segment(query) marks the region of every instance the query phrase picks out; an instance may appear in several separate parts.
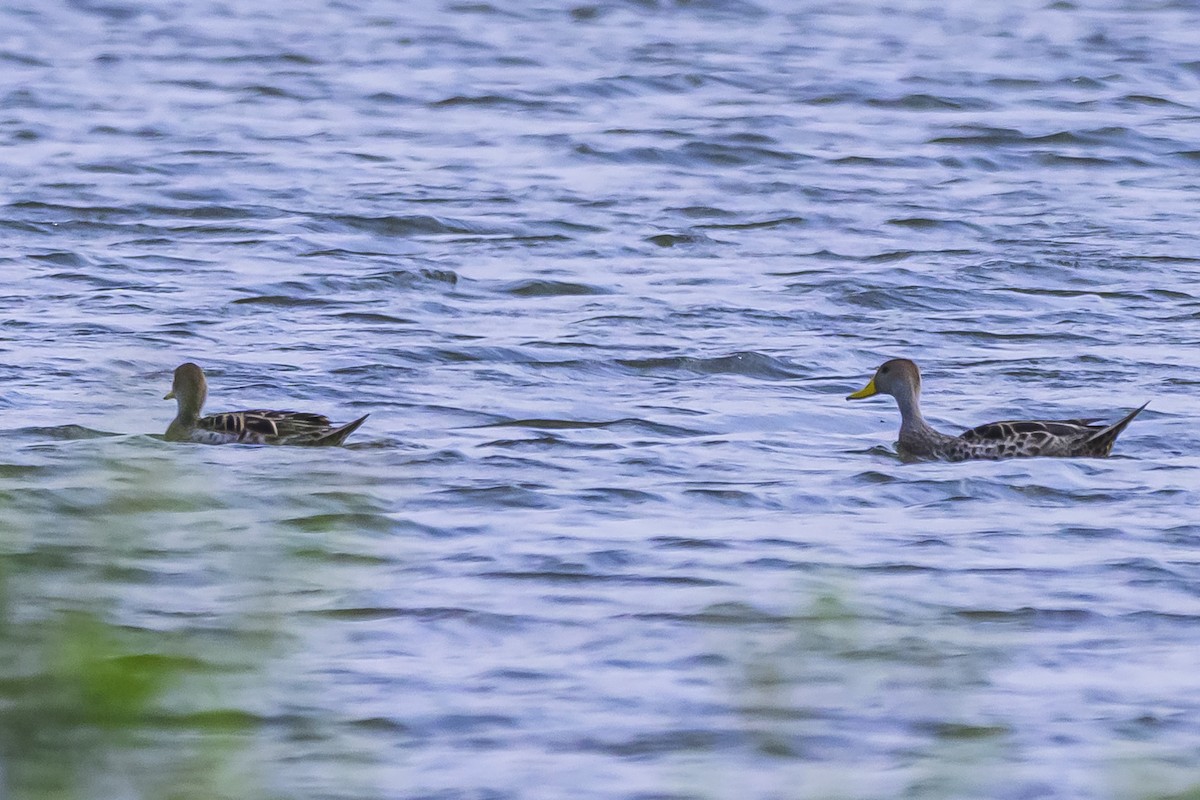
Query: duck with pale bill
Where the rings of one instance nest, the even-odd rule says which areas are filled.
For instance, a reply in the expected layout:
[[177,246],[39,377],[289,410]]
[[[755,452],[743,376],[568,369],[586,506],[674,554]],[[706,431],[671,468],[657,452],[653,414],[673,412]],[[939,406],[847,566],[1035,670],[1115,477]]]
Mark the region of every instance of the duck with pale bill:
[[167,429],[165,439],[172,441],[188,441],[210,444],[240,443],[253,444],[327,446],[341,445],[366,419],[367,415],[341,426],[335,426],[323,415],[295,411],[245,410],[200,417],[207,395],[207,383],[203,371],[198,365],[188,362],[175,369],[172,388],[163,398],[177,400],[177,415]]
[[919,405],[921,378],[917,365],[909,359],[893,359],[882,364],[864,388],[849,395],[846,400],[867,398],[879,394],[894,396],[901,414],[901,424],[897,446],[901,454],[916,458],[955,461],[1020,457],[1104,457],[1109,455],[1118,436],[1149,403],[1143,405],[1111,425],[1096,424],[1096,419],[1006,421],[981,425],[954,436],[938,432],[924,420]]

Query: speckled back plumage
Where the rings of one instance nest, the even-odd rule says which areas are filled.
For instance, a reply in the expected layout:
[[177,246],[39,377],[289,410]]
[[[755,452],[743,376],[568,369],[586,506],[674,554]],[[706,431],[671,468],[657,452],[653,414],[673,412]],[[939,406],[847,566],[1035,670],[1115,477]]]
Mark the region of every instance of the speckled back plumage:
[[1117,437],[1145,407],[1144,405],[1112,425],[1097,425],[1094,420],[1006,421],[986,424],[966,431],[954,439],[954,443],[944,457],[953,461],[973,459],[996,459],[1018,457],[1108,457]]

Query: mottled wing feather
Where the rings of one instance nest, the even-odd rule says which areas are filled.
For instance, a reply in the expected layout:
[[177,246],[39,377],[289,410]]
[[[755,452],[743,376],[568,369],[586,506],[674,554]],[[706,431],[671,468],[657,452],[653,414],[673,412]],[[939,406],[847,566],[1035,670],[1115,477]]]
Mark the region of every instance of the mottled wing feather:
[[254,409],[212,415],[199,419],[196,424],[197,428],[236,436],[239,441],[265,443],[297,437],[318,436],[329,431],[331,424],[328,418],[323,415],[301,412]]
[[321,432],[327,430],[332,426],[328,418],[322,415],[304,412],[282,411],[260,411],[245,412],[249,424],[262,427],[264,431],[268,426],[274,429],[274,435],[284,437]]
[[904,428],[897,446],[902,452],[921,458],[933,457],[954,461],[1042,456],[1047,457],[1103,457],[1109,455],[1116,438],[1147,405],[1143,405],[1113,424],[1095,424],[1097,419],[1007,421],[989,423],[968,430],[957,436],[948,436],[929,429],[905,439]]
[[1103,426],[1092,425],[1090,420],[1051,420],[1049,421],[1007,421],[990,423],[973,428],[959,435],[962,440],[984,443],[990,441],[1009,441],[1023,435],[1045,434],[1051,437],[1076,437],[1082,435],[1088,435],[1103,429]]
[[244,421],[240,413],[232,412],[211,415],[198,419],[195,424],[196,428],[217,432],[237,434],[242,432],[245,428]]
[[1103,456],[1108,454],[1117,435],[1138,412],[1134,413],[1112,427],[1093,423],[1097,420],[1089,419],[1025,421],[1005,421],[986,424],[963,432],[946,450],[946,457],[952,460],[979,459],[992,459],[1039,456]]

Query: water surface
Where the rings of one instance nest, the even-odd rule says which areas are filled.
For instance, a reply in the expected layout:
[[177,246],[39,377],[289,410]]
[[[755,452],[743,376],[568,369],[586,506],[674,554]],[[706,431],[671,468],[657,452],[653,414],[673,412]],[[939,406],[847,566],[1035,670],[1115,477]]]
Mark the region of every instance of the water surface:
[[[1198,353],[1200,13],[1192,3],[972,3],[602,2],[570,4],[412,2],[152,3],[82,1],[10,4],[0,11],[0,549],[0,781],[9,796],[239,798],[1160,798],[1197,791],[1200,712],[1195,632],[1200,616],[1200,440],[1194,429]],[[1116,417],[1150,399],[1109,460],[903,464],[891,450],[899,419],[889,399],[844,403],[886,357],[923,364],[928,417],[949,430],[1016,416]],[[189,359],[208,370],[212,411],[273,405],[370,420],[342,450],[223,448],[164,443],[171,369]]]

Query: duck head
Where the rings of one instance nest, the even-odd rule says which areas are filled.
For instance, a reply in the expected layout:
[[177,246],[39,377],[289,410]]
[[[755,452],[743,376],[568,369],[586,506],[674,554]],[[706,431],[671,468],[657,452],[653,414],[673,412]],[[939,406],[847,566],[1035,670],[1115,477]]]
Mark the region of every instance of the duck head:
[[898,399],[905,398],[916,398],[920,392],[921,379],[919,369],[913,361],[906,359],[892,359],[879,366],[872,378],[864,388],[847,396],[847,400],[867,398],[879,394],[888,394]]
[[206,400],[207,392],[206,380],[202,369],[196,364],[189,362],[178,366],[174,372],[172,388],[163,399],[176,399],[180,417],[187,418],[197,418]]

